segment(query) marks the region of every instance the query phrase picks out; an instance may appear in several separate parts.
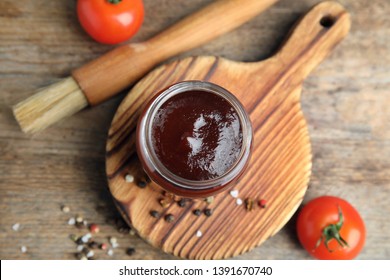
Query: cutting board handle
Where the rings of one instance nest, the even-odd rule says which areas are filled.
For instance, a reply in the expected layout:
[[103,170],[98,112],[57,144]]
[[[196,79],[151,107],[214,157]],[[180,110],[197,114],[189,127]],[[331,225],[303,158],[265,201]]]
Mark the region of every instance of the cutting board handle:
[[302,82],[316,66],[320,64],[324,59],[341,40],[348,34],[350,27],[350,16],[343,6],[336,2],[327,1],[314,6],[311,10],[302,17],[292,29],[287,39],[278,52],[275,57],[282,68],[291,70],[296,81]]

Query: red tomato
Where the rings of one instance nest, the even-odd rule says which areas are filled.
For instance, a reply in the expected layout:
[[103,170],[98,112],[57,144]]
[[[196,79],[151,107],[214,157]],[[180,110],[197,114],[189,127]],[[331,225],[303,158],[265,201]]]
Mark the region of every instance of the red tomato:
[[361,217],[354,207],[346,201],[337,197],[325,196],[314,199],[305,205],[298,215],[297,224],[297,233],[301,244],[311,255],[318,259],[331,259],[335,260],[346,259],[352,259],[356,257],[362,249],[364,245],[366,236],[366,232],[364,223]]
[[84,29],[92,38],[101,43],[110,44],[116,44],[128,40],[138,31],[142,24],[144,17],[144,8],[142,0],[78,0],[77,5],[77,12],[80,23]]

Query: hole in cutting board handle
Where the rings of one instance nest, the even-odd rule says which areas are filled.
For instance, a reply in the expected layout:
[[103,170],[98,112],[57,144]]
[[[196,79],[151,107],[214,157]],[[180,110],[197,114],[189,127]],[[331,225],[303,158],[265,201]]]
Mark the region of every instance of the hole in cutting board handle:
[[330,15],[325,15],[327,16],[323,16],[320,21],[320,25],[324,27],[325,28],[330,28],[335,23],[336,19],[336,18]]

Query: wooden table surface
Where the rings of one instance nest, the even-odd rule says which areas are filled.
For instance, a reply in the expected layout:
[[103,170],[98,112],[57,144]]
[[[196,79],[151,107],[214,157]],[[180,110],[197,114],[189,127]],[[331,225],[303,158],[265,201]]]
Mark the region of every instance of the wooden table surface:
[[[13,117],[10,107],[30,95],[36,89],[68,76],[71,70],[113,48],[93,42],[80,28],[75,13],[75,1],[63,0],[53,1],[1,0],[0,5],[0,259],[75,259],[76,245],[67,237],[71,234],[80,235],[88,231],[68,225],[68,220],[77,214],[100,225],[102,231],[94,236],[97,241],[106,241],[108,236],[116,236],[119,244],[112,257],[101,251],[95,251],[95,259],[174,259],[174,257],[153,248],[138,237],[118,230],[119,215],[109,193],[105,176],[105,146],[107,132],[116,109],[126,92],[98,107],[85,110],[36,135],[28,136],[22,133]],[[358,259],[390,259],[390,17],[390,2],[382,0],[340,0],[352,16],[352,28],[349,35],[323,64],[314,71],[304,84],[302,100],[303,111],[308,122],[313,152],[313,174],[304,202],[321,195],[335,195],[346,199],[358,209],[366,223],[368,233],[365,247]],[[278,4],[242,27],[203,46],[181,55],[217,55],[239,61],[256,61],[271,55],[297,18],[319,0],[281,0]],[[213,1],[209,0],[178,1],[170,0],[145,0],[146,18],[141,30],[131,41],[144,41],[184,16]],[[255,250],[237,257],[237,259],[311,259],[296,240],[294,218],[277,234]],[[136,248],[136,252],[132,257],[125,254],[128,247]],[[61,205],[68,205],[71,211],[67,214],[61,211]],[[21,226],[20,231],[13,231],[12,226],[18,222]],[[21,253],[21,246],[27,246],[27,253]]]

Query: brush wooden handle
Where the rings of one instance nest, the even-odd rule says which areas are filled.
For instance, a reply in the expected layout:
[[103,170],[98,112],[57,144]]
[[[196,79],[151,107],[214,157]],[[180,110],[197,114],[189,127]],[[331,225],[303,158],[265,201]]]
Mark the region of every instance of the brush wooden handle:
[[113,96],[133,83],[142,76],[154,66],[172,56],[198,46],[237,27],[274,4],[278,0],[220,0],[211,4],[181,21],[153,38],[143,43],[125,45],[118,48],[74,71],[72,75],[77,82],[84,93],[90,105],[96,105]]

